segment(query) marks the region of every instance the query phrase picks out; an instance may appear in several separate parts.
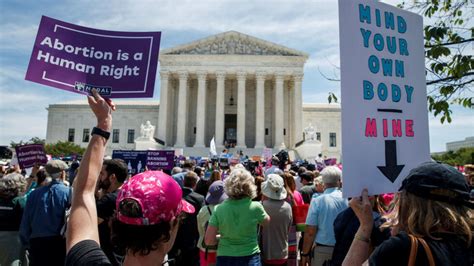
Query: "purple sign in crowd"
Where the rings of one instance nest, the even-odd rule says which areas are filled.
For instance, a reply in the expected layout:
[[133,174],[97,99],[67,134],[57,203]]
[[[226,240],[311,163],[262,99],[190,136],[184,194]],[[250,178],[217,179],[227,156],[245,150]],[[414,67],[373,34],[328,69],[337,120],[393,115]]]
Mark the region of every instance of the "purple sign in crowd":
[[120,159],[124,160],[131,174],[134,174],[145,171],[145,166],[150,170],[171,170],[174,166],[174,162],[175,150],[150,150],[146,151],[128,150],[113,150],[112,158],[116,159]]
[[149,170],[158,170],[156,169],[171,170],[174,166],[174,157],[175,153],[174,150],[165,150],[161,151],[148,151],[147,160],[147,166]]
[[37,163],[42,164],[46,164],[48,160],[45,152],[44,147],[42,144],[27,144],[29,145],[18,146],[15,148],[16,152],[16,154],[20,168],[25,169],[34,166],[36,162]]
[[121,32],[100,30],[79,26],[43,16],[41,20],[26,75],[26,79],[38,83],[77,93],[88,94],[92,88],[96,88],[101,95],[113,98],[124,98],[153,97],[154,87],[161,34],[160,32]]

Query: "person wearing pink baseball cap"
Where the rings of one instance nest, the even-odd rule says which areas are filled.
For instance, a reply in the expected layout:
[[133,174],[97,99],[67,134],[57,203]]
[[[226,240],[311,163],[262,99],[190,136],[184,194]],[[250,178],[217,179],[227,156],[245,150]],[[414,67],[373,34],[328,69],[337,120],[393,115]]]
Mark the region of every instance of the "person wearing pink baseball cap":
[[[180,216],[183,212],[194,213],[194,207],[182,199],[182,190],[173,178],[160,171],[147,171],[130,178],[122,187],[118,195],[116,203],[116,215],[112,222],[112,233],[113,243],[118,245],[125,249],[126,254],[121,265],[162,265],[166,254],[171,248],[174,242],[179,225]],[[110,101],[103,99],[96,90],[92,90],[92,96],[88,96],[89,105],[97,119],[97,125],[92,131],[92,136],[83,158],[75,181],[71,212],[69,218],[66,237],[67,252],[66,265],[112,265],[99,245],[99,240],[97,222],[97,213],[94,196],[94,192],[102,165],[105,149],[112,125],[112,110],[115,110],[115,105]]]

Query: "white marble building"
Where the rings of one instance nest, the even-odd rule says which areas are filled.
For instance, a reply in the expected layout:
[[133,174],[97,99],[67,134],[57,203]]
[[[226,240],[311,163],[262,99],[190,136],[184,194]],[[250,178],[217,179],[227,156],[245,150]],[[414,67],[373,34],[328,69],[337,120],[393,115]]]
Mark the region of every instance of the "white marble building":
[[[134,149],[133,139],[139,137],[140,125],[148,121],[156,126],[155,137],[164,143],[167,148],[183,148],[186,155],[207,155],[210,140],[214,135],[218,149],[222,148],[225,143],[231,143],[248,154],[260,154],[263,147],[278,149],[283,145],[291,150],[303,140],[303,128],[310,123],[316,126],[322,144],[322,152],[329,157],[340,157],[341,144],[340,123],[340,106],[335,104],[303,104],[302,86],[304,65],[308,57],[306,53],[298,51],[237,32],[232,31],[219,34],[160,52],[160,103],[145,101],[140,102],[116,101],[119,107],[118,111],[114,114],[114,126],[108,152],[114,149]],[[92,116],[85,101],[49,105],[47,140],[47,143],[70,140],[82,146],[87,146],[88,129],[82,125],[93,125]]]
[[455,141],[446,143],[446,151],[456,151],[462,148],[474,147],[474,136],[470,136],[472,137],[467,137],[463,140]]

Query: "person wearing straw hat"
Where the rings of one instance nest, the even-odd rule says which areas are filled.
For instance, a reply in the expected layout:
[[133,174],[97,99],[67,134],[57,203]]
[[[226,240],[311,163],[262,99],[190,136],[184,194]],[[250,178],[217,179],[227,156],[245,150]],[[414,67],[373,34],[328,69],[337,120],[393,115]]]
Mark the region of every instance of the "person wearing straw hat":
[[281,176],[274,174],[269,174],[266,181],[262,183],[262,204],[265,210],[271,219],[268,225],[261,228],[262,259],[264,265],[286,265],[288,256],[288,236],[289,228],[292,223],[292,209],[289,203],[286,202],[287,194],[284,181]]

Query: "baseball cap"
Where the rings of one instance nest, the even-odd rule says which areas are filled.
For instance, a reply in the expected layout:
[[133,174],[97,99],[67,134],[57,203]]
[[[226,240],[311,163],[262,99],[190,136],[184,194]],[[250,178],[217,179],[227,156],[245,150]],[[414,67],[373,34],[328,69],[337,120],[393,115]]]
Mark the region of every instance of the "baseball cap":
[[403,181],[399,191],[404,190],[420,197],[424,198],[456,204],[461,204],[472,208],[474,204],[469,202],[470,196],[470,191],[467,183],[461,172],[454,168],[448,165],[436,162],[425,162],[414,168],[410,171],[407,177]]
[[49,160],[45,166],[45,169],[48,174],[51,175],[59,173],[64,170],[66,170],[69,168],[67,164],[64,161],[60,160]]
[[[118,194],[116,203],[117,215],[117,219],[124,224],[135,225],[151,225],[169,221],[178,216],[181,212],[190,213],[194,213],[195,209],[191,204],[182,199],[182,190],[178,183],[170,176],[161,171],[147,171],[134,176],[124,183]],[[120,204],[127,200],[133,200],[137,202],[141,208],[141,217],[129,217],[120,212]]]
[[206,196],[206,202],[209,204],[213,204],[213,205],[221,203],[226,199],[229,197],[225,194],[224,187],[224,182],[220,180],[217,180],[210,185],[208,192]]

